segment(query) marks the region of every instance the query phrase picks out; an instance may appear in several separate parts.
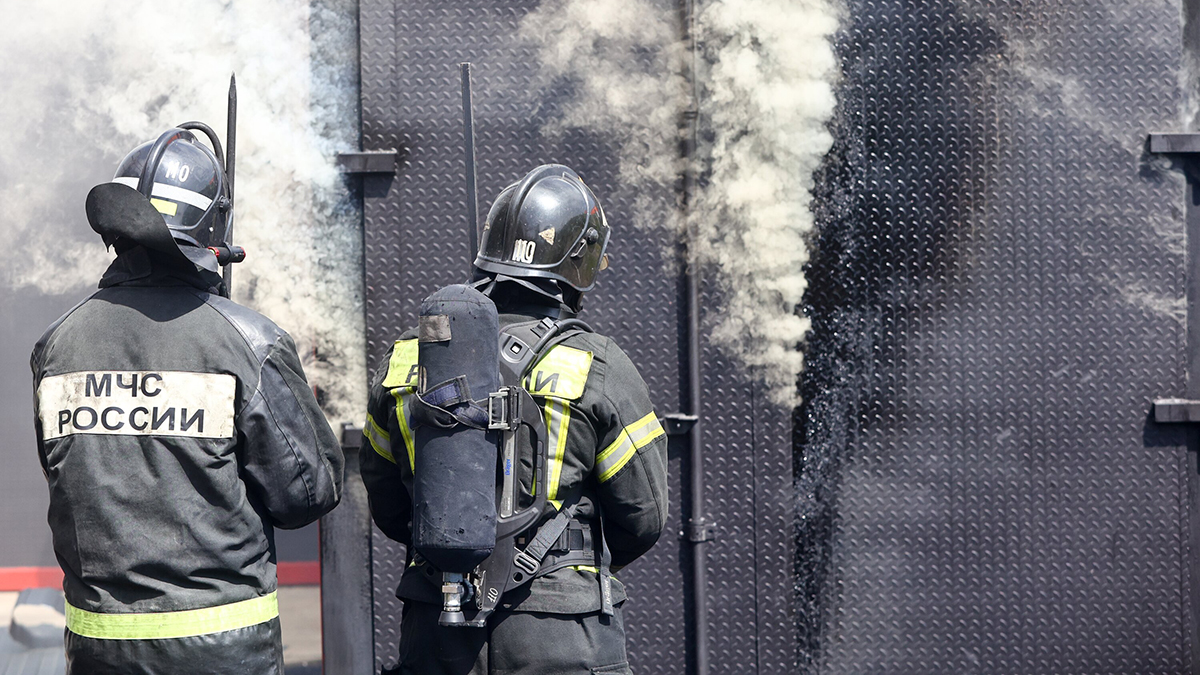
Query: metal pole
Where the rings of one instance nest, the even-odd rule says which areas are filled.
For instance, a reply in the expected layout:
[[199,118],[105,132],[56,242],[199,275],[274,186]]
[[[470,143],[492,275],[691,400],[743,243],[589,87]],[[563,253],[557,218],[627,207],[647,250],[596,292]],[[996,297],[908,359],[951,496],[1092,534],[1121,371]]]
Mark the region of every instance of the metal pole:
[[379,672],[375,665],[375,643],[372,617],[374,604],[371,518],[366,490],[361,475],[359,452],[362,436],[362,429],[343,424],[342,447],[346,461],[341,505],[321,518],[319,528],[319,550],[321,565],[321,628],[323,672],[329,675],[373,675]]
[[[228,182],[230,203],[227,215],[227,226],[225,236],[227,246],[232,246],[233,240],[233,222],[235,212],[233,208],[234,192],[236,148],[236,127],[237,105],[236,83],[235,74],[231,74],[230,86],[228,93],[226,151],[225,163],[226,177]],[[228,293],[232,296],[232,273],[233,263],[225,265],[223,272],[223,280]]]
[[470,248],[469,255],[469,260],[472,264],[478,251],[478,219],[477,182],[473,112],[471,81],[471,66],[470,62],[460,63],[462,88],[463,122],[464,145],[467,186],[469,237]]
[[709,670],[708,645],[707,544],[712,538],[712,526],[706,519],[704,490],[702,401],[701,396],[700,335],[700,274],[697,251],[698,232],[691,214],[697,182],[695,160],[698,143],[699,90],[698,79],[698,42],[696,28],[696,0],[684,0],[684,26],[691,50],[691,63],[687,70],[691,87],[691,104],[684,117],[690,127],[690,133],[685,136],[684,208],[687,225],[687,259],[686,278],[688,305],[688,347],[689,413],[697,418],[690,431],[690,486],[691,510],[688,528],[688,538],[692,545],[693,586],[693,624],[695,633],[695,651],[696,675],[707,675]]

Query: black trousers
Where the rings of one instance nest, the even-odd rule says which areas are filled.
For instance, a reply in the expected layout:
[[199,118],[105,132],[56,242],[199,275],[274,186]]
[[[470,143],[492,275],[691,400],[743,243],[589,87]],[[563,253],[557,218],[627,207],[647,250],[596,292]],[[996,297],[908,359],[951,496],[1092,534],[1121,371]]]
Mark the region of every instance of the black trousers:
[[437,626],[441,606],[406,600],[402,619],[398,669],[387,672],[403,675],[632,675],[626,658],[624,628],[619,606],[612,617],[601,614],[569,615],[527,612],[498,612],[492,616],[486,628],[450,628]]

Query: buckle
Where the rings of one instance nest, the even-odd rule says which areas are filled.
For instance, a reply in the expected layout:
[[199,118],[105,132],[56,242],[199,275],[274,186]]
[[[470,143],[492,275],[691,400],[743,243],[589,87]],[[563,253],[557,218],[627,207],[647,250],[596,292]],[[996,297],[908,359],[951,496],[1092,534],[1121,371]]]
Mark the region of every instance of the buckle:
[[511,430],[507,388],[503,388],[497,391],[489,393],[488,398],[488,430]]
[[503,387],[497,391],[488,394],[488,430],[514,431],[520,426],[521,414],[521,406],[518,389],[514,387]]
[[536,560],[535,558],[524,551],[520,550],[515,555],[513,561],[514,565],[531,576],[535,575],[541,565],[540,561]]

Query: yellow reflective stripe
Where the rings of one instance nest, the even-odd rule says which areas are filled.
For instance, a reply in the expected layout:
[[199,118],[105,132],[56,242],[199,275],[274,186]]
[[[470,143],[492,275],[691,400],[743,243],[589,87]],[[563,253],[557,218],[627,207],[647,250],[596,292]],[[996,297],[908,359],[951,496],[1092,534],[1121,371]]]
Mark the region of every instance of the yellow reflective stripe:
[[545,405],[546,426],[549,434],[549,447],[553,448],[548,468],[547,485],[547,499],[562,504],[557,499],[562,470],[564,463],[570,418],[570,407],[567,402],[548,398]]
[[390,450],[391,445],[390,436],[384,429],[379,426],[370,414],[368,414],[367,422],[364,428],[364,435],[369,441],[375,452],[388,461],[395,464],[395,460]]
[[178,207],[177,203],[165,200],[155,198],[151,198],[150,201],[157,211],[165,215],[173,216],[177,215]]
[[601,483],[606,481],[628,462],[635,452],[635,448],[626,431],[622,429],[616,440],[597,456],[595,469],[598,474],[598,479]]
[[[415,468],[415,449],[413,436],[404,407],[404,400],[415,391],[418,378],[418,339],[413,339],[395,341],[389,361],[388,371],[382,383],[383,387],[389,389],[396,402],[396,418],[403,438],[409,461],[410,468]],[[395,461],[390,452],[385,457]]]
[[381,385],[389,389],[399,387],[417,387],[418,339],[395,341],[389,363],[388,371]]
[[593,359],[593,353],[557,344],[533,368],[525,383],[525,387],[530,394],[537,396],[550,396],[567,400],[576,400],[582,396]]
[[629,435],[634,444],[635,448],[640,449],[656,438],[665,434],[665,432],[657,416],[652,412],[630,426],[626,427],[626,431]]
[[650,413],[633,424],[622,429],[616,440],[597,456],[595,469],[599,482],[605,482],[623,468],[637,451],[665,433],[660,423],[654,413]]
[[84,637],[117,640],[152,639],[169,639],[205,635],[253,626],[273,619],[279,615],[277,595],[274,591],[268,595],[215,607],[171,612],[124,614],[106,614],[91,612],[66,604],[66,625],[71,632]]
[[599,568],[592,566],[572,566],[571,569],[578,571],[589,572],[599,574]]
[[396,401],[396,414],[399,427],[405,444],[411,470],[415,470],[415,448],[412,431],[411,431],[404,408],[404,399],[412,393],[412,389],[405,388],[403,389],[395,389],[391,392]]

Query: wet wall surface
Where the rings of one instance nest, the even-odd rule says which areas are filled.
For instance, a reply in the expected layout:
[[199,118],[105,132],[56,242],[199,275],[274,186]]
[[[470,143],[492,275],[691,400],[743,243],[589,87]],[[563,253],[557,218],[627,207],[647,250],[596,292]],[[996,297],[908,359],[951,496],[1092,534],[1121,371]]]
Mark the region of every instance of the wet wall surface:
[[1189,602],[1187,456],[1183,434],[1146,421],[1152,398],[1184,394],[1186,261],[1182,177],[1143,151],[1148,132],[1181,130],[1181,10],[1175,2],[852,0],[838,45],[843,71],[833,151],[818,179],[819,230],[805,310],[813,319],[796,441],[801,524],[798,553],[803,671],[826,673],[1105,673],[1184,672],[1192,669]]

